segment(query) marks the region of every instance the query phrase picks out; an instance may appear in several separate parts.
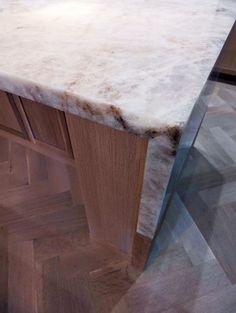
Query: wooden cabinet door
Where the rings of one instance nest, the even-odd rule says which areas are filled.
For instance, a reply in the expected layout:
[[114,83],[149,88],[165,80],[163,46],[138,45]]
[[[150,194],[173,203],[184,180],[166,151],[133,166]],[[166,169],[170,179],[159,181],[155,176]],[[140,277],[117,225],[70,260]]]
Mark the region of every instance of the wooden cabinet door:
[[67,152],[72,156],[72,151],[66,123],[65,118],[64,112],[58,110],[34,101],[29,100],[21,97],[22,104],[29,123],[34,137],[37,142],[46,144]]
[[2,129],[10,133],[26,138],[27,136],[25,128],[19,112],[17,107],[11,95],[6,93],[7,92],[0,91],[0,129]]

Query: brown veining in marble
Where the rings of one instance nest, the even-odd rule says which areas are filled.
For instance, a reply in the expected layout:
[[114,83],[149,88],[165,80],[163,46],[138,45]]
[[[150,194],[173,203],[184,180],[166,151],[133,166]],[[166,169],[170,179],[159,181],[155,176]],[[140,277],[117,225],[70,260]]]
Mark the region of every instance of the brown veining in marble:
[[112,114],[117,122],[119,123],[124,130],[128,130],[129,128],[128,124],[127,123],[123,117],[122,118],[122,114],[121,109],[118,108],[112,105],[109,108],[109,110],[107,112]]
[[174,146],[179,133],[173,129],[186,124],[194,104],[199,95],[234,22],[235,8],[235,0],[164,1],[126,0],[121,3],[114,1],[97,1],[75,0],[61,1],[45,0],[29,1],[1,0],[0,5],[0,89],[53,107],[114,128],[150,138],[164,134],[171,135]]

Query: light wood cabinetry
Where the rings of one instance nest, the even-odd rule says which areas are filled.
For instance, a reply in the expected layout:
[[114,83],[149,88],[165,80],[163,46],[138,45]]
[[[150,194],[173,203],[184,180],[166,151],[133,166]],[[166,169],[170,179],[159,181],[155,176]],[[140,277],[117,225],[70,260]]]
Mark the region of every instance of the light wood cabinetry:
[[146,155],[148,140],[135,135],[114,129],[67,113],[66,116],[75,157],[75,162],[78,173],[81,180],[80,184],[87,217],[89,222],[90,235],[95,238],[109,243],[130,254],[132,253],[138,218]]
[[[72,186],[71,190],[75,204],[83,202],[91,236],[97,240],[108,243],[132,256],[136,232],[144,172],[148,140],[129,133],[117,130],[58,110],[41,103],[26,99],[16,95],[11,95],[0,91],[1,110],[0,123],[0,135],[11,141],[16,142],[24,146],[50,158],[49,167],[47,174],[52,184],[51,189],[55,188],[63,192],[65,184]],[[27,153],[27,166],[31,168],[30,173],[34,173],[32,154]],[[71,170],[68,176],[65,170],[69,164]],[[35,171],[36,176],[42,173]],[[34,174],[30,180],[34,180]]]
[[71,155],[72,153],[65,117],[64,113],[58,110],[36,102],[23,98],[21,98],[22,105],[26,115],[35,140],[37,141],[67,152]]
[[19,111],[13,99],[13,96],[2,91],[0,91],[0,129],[2,129],[12,134],[22,137],[27,138],[27,135],[25,127]]
[[58,161],[74,166],[73,154],[72,150],[64,112],[58,110],[47,106],[43,104],[1,91],[0,92],[0,135],[6,138],[14,141],[40,153],[48,156]]

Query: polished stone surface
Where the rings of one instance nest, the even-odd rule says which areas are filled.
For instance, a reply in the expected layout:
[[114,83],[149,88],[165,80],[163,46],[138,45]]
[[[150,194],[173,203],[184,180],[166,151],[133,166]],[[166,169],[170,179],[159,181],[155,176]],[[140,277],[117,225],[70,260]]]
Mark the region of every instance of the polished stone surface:
[[157,223],[160,213],[163,199],[169,178],[170,173],[175,159],[173,143],[170,141],[169,137],[165,135],[161,135],[149,140],[146,163],[145,168],[145,172],[142,193],[139,214],[137,231],[143,235],[149,238],[153,238],[156,228]]
[[84,1],[40,0],[36,1],[26,0],[19,1],[9,0],[0,0],[0,89],[8,91],[49,105],[116,128],[150,136],[166,133],[175,126],[181,128],[186,122],[194,104],[211,70],[233,24],[236,14],[235,0],[132,0],[116,1],[100,0]]
[[129,0],[117,1],[99,0],[85,1],[39,0],[35,1],[25,0],[18,1],[2,0],[0,4],[0,89],[19,95],[112,127],[148,137],[156,137],[149,142],[137,232],[149,238],[153,237],[162,204],[164,194],[175,157],[178,139],[197,99],[228,35],[236,16],[235,0]]

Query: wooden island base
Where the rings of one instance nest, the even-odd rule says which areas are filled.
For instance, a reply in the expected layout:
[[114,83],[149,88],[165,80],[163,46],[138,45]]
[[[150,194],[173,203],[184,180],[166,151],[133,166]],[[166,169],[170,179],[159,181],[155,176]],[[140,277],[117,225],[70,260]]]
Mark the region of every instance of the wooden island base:
[[[68,166],[71,170],[70,179],[74,180],[73,193],[79,203],[84,204],[90,232],[90,236],[97,240],[111,244],[131,256],[137,255],[139,260],[142,253],[137,246],[139,242],[144,241],[136,233],[147,149],[148,140],[129,133],[117,130],[58,110],[36,102],[0,91],[0,135],[51,158],[50,172],[52,177],[51,184],[60,185],[60,181],[66,180],[64,170],[55,165],[59,162]],[[73,178],[76,174],[77,178]]]
[[142,186],[147,146],[147,140],[143,139],[131,134],[113,129],[81,118],[67,113],[66,118],[75,158],[76,167],[80,181],[83,199],[87,214],[90,232],[91,236],[100,240],[110,243],[131,255],[134,238],[136,231]]

